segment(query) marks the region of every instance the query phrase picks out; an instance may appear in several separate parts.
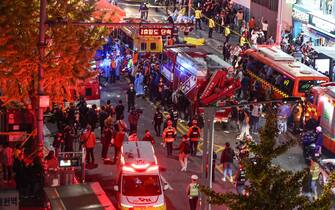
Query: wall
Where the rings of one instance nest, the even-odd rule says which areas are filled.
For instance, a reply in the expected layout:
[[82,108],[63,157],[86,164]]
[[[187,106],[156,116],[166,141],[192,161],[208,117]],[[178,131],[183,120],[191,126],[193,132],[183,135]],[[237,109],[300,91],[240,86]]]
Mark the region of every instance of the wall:
[[247,8],[251,8],[250,7],[251,0],[233,0],[234,3],[239,4]]
[[257,26],[261,26],[261,18],[264,17],[264,20],[267,20],[269,25],[268,30],[268,37],[273,36],[274,40],[275,40],[276,29],[277,21],[276,23],[277,15],[277,11],[273,11],[265,7],[255,3],[251,2],[250,8],[251,12],[251,16],[254,16],[257,22]]
[[292,4],[289,4],[285,3],[285,0],[283,0],[283,16],[282,25],[284,29],[289,29],[293,26],[292,19]]

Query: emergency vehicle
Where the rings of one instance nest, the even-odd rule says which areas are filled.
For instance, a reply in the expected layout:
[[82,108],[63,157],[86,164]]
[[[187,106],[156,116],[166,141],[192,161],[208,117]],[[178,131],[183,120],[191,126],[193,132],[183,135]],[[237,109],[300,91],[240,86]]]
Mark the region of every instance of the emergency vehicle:
[[166,210],[166,207],[164,195],[164,184],[162,184],[159,168],[153,147],[150,142],[140,141],[134,142],[125,142],[121,148],[120,161],[118,165],[117,180],[118,184],[114,186],[114,189],[117,193],[117,197],[119,208],[123,210],[144,209]]
[[[206,106],[217,102],[223,104],[218,100],[226,99],[234,94],[234,92],[240,88],[240,82],[229,75],[233,73],[233,67],[216,55],[212,54],[201,48],[194,48],[186,47],[184,48],[170,48],[165,50],[162,57],[161,73],[166,80],[167,84],[175,91],[179,90],[184,94],[185,94],[191,104],[193,113],[197,112],[202,113],[203,109],[197,109],[201,106]],[[216,122],[220,122],[227,121],[230,110],[227,109],[216,112],[215,119]]]
[[323,140],[323,147],[335,154],[335,119],[335,83],[325,83],[319,86],[312,87],[308,96],[307,101],[307,108],[306,112],[312,116],[320,120],[320,125],[322,128],[322,132],[324,137]]

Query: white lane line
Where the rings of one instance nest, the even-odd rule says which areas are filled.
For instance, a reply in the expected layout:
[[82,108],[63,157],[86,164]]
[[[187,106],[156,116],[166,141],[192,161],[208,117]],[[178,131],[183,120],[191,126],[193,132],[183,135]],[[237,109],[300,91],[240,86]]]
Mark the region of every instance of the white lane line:
[[173,190],[172,186],[169,184],[163,176],[162,174],[161,177],[161,178],[165,185],[166,184],[168,187],[168,189]]

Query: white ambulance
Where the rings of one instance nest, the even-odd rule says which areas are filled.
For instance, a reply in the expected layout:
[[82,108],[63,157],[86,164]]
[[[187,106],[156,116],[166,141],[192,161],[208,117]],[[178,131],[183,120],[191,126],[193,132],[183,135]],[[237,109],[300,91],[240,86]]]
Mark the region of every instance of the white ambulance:
[[114,190],[117,191],[117,195],[118,205],[121,210],[166,210],[166,207],[164,195],[164,188],[166,188],[161,179],[159,168],[153,147],[150,142],[138,141],[134,142],[126,142],[122,145],[120,159],[118,166],[118,184],[114,186]]

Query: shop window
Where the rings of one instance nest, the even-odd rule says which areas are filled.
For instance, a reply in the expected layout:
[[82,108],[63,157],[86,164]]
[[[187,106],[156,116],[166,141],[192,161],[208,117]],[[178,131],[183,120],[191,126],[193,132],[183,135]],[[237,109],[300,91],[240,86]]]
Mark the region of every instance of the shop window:
[[156,50],[156,43],[151,43],[150,46],[150,50]]
[[145,42],[142,42],[141,45],[141,51],[146,51],[147,47]]

